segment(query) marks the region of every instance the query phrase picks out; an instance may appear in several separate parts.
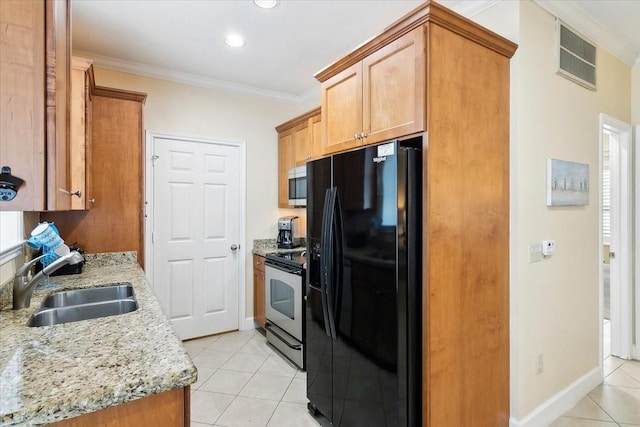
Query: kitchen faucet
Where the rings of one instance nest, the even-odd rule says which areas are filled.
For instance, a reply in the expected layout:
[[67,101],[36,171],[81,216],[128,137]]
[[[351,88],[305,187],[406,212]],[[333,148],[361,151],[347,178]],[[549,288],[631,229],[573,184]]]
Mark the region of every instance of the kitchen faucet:
[[13,286],[13,309],[15,310],[29,307],[32,294],[38,283],[42,281],[45,276],[48,276],[67,264],[73,265],[78,263],[84,261],[83,257],[78,251],[73,251],[55,260],[55,261],[44,268],[29,280],[27,279],[28,274],[35,262],[45,255],[33,259],[24,264],[15,274]]

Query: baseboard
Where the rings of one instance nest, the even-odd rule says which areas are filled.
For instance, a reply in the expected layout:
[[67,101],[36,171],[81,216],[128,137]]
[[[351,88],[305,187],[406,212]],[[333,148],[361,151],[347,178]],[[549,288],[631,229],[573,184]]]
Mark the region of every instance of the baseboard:
[[603,378],[603,372],[601,367],[596,367],[561,391],[556,394],[535,409],[520,420],[511,417],[509,427],[545,427],[575,405],[585,396],[602,382]]
[[244,319],[244,321],[239,322],[239,330],[247,330],[256,329],[256,326],[253,317],[249,317]]

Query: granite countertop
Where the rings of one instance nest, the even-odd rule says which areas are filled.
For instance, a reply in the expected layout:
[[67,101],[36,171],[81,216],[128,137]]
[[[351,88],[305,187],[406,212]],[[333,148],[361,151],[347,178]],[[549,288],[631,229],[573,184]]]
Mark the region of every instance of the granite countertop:
[[306,250],[306,246],[301,246],[297,248],[289,249],[281,249],[277,248],[276,239],[257,239],[253,241],[254,245],[253,244],[252,254],[261,256],[265,257],[266,254],[275,252],[282,253],[286,253],[293,252],[300,253]]
[[[35,290],[29,309],[13,310],[6,304],[0,312],[0,425],[40,425],[73,417],[194,383],[197,378],[197,370],[165,315],[142,270],[135,261],[135,254],[122,253],[88,257],[83,274],[51,277],[51,282],[62,284],[54,290]],[[48,294],[62,290],[90,287],[115,283],[132,283],[139,306],[138,310],[126,314],[45,327],[26,327],[28,319],[38,308]]]

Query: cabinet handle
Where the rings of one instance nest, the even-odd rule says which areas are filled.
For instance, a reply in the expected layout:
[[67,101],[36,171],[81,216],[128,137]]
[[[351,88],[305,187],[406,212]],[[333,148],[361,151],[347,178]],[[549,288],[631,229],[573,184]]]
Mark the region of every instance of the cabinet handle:
[[92,198],[88,200],[89,202],[93,204],[94,202],[95,204],[95,198]]
[[76,190],[77,191],[72,192],[62,189],[60,189],[60,191],[71,196],[76,196],[79,198],[83,197],[82,196],[82,193],[80,189]]
[[364,139],[365,138],[367,137],[367,134],[363,132],[361,133],[360,134],[360,138]]
[[354,140],[356,140],[358,139],[358,134],[354,134],[354,138],[353,136]]

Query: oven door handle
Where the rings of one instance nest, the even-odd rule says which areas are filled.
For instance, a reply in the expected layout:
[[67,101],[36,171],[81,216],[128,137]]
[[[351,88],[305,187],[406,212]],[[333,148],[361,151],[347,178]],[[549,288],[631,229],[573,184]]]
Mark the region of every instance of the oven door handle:
[[277,337],[278,339],[290,348],[296,350],[301,350],[303,345],[299,343],[293,344],[289,340],[285,339],[283,336],[276,332],[275,328],[270,328],[268,323],[267,326],[266,326],[270,333]]

